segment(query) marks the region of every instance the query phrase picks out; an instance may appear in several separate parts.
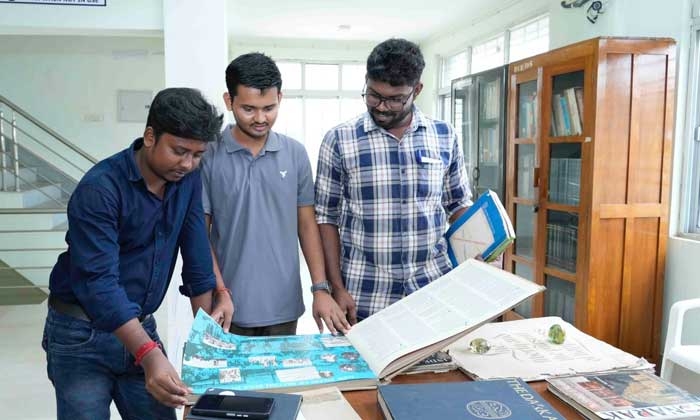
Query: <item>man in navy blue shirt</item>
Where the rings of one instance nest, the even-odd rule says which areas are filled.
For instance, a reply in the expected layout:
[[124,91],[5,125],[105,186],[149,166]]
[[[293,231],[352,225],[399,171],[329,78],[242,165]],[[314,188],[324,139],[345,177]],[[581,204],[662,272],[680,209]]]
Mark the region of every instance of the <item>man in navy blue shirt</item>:
[[196,169],[209,142],[217,138],[223,118],[195,89],[171,88],[159,92],[151,105],[144,134],[125,150],[100,162],[87,172],[74,191],[67,208],[69,227],[66,237],[69,249],[60,255],[50,277],[49,307],[42,344],[47,353],[48,376],[55,387],[58,419],[108,419],[112,399],[125,419],[175,419],[174,407],[184,405],[188,390],[163,352],[152,313],[159,307],[166,293],[179,250],[183,259],[181,293],[190,297],[193,311],[202,308],[223,322],[228,330],[233,310],[231,299],[222,284],[217,286],[213,270],[201,199],[202,194],[200,173]]

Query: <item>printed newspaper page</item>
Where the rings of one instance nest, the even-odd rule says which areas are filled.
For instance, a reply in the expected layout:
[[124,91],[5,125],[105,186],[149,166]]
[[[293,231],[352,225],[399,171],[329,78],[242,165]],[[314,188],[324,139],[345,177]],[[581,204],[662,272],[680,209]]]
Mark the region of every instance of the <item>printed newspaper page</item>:
[[[586,334],[558,317],[543,317],[514,321],[486,324],[464,336],[449,346],[450,354],[463,370],[473,377],[480,379],[494,379],[512,377],[519,377],[527,381],[542,380],[552,376],[605,371],[620,369],[652,369],[653,365],[643,359],[625,352]],[[560,324],[567,335],[563,344],[553,344],[548,339],[548,329],[555,324]],[[477,337],[486,339],[491,348],[484,354],[477,354],[469,351],[469,342]]]
[[474,328],[504,312],[544,288],[486,263],[470,259],[461,264],[449,273],[408,296],[353,326],[347,337],[365,359],[372,370],[378,377],[383,378],[387,366],[400,357],[445,340],[443,346]]

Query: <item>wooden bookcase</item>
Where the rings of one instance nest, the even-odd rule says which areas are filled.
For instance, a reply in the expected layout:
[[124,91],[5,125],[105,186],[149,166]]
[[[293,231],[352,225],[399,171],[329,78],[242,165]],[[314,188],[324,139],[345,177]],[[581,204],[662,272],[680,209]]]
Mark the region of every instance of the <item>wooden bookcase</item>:
[[635,355],[658,362],[668,218],[675,94],[675,42],[670,39],[631,38],[594,38],[510,64],[506,180],[506,206],[515,227],[517,239],[505,256],[506,269],[547,287],[545,292],[517,307],[507,318],[558,315],[585,332]]

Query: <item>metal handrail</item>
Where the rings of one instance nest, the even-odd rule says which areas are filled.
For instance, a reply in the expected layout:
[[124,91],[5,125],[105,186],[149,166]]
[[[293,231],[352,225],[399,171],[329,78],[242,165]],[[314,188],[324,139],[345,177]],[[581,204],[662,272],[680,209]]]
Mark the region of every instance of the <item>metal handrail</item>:
[[35,175],[42,178],[47,181],[47,185],[39,185],[32,182],[19,175],[19,171],[13,175],[15,176],[16,192],[19,192],[20,190],[18,186],[21,184],[20,181],[25,185],[27,185],[47,198],[60,206],[66,206],[67,203],[53,197],[45,192],[42,188],[44,186],[50,185],[58,189],[62,193],[70,195],[70,191],[64,189],[59,183],[53,182],[47,178],[35,171]]
[[[0,120],[4,121],[12,125],[13,129],[13,141],[16,137],[16,131],[18,131],[41,146],[48,151],[60,159],[76,169],[84,173],[84,169],[78,166],[74,163],[68,159],[63,156],[55,150],[48,146],[32,135],[26,131],[19,127],[17,127],[15,123],[1,116],[0,115]],[[24,147],[19,145],[15,140],[14,143],[17,146]],[[97,161],[89,161],[94,165]],[[58,169],[54,165],[50,165],[54,168]],[[26,146],[23,148],[28,150]]]
[[7,105],[15,112],[28,120],[41,129],[46,132],[72,150],[94,164],[98,162],[98,160],[81,149],[47,126],[33,117],[18,106],[0,94],[0,102]]
[[[50,184],[52,184],[57,188],[63,193],[70,195],[71,191],[67,190],[61,186],[61,184],[54,181],[39,173],[36,169],[29,167],[24,167],[35,175]],[[34,188],[39,188],[40,186],[36,185],[19,175],[19,171],[15,176],[15,178]],[[46,166],[66,177],[70,178],[70,176],[64,173],[64,172],[47,162],[44,162]],[[49,198],[63,205],[65,204],[54,199],[46,194],[41,192]]]

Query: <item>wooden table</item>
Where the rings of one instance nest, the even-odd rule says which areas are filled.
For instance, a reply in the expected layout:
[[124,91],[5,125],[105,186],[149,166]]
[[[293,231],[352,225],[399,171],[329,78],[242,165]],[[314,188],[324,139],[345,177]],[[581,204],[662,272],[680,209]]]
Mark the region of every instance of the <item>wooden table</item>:
[[[364,390],[362,391],[347,391],[342,393],[363,420],[385,420],[378,403],[376,390]],[[392,383],[417,383],[440,382],[452,382],[467,381],[471,379],[459,370],[442,373],[429,373],[406,375],[400,375],[392,379]],[[546,389],[546,382],[541,381],[539,382],[532,382],[528,384],[536,391],[562,415],[567,419],[580,419],[582,418],[573,408],[562,402]]]
[[[353,391],[345,391],[343,394],[350,404],[363,420],[384,420],[384,417],[378,404],[376,388],[371,390]],[[397,376],[390,382],[399,384],[410,383],[451,382],[469,381],[471,379],[459,370],[456,370],[444,373],[427,373]],[[536,391],[562,415],[567,419],[578,420],[583,419],[573,408],[562,402],[546,389],[546,382],[541,381],[539,382],[532,382],[528,384]],[[184,419],[189,411],[189,407],[186,407],[183,417]]]

